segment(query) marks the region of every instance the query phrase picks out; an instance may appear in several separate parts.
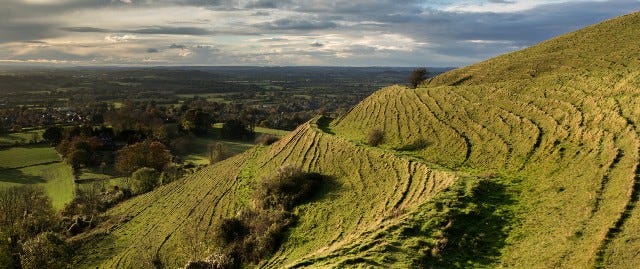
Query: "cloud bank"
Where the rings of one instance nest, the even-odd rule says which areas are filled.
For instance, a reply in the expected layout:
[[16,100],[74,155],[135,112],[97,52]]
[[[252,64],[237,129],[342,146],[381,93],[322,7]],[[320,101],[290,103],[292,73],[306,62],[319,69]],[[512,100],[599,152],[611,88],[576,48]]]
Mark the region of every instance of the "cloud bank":
[[356,66],[461,66],[532,45],[551,37],[614,17],[640,10],[640,0],[550,0],[534,1],[512,0],[464,0],[448,1],[338,0],[328,1],[306,0],[77,0],[4,0],[0,15],[0,63],[31,63],[65,65],[329,65]]

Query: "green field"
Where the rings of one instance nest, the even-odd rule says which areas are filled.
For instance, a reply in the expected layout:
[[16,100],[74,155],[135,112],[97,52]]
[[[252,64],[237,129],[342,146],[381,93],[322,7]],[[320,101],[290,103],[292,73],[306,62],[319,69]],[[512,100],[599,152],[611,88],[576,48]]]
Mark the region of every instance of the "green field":
[[73,178],[71,168],[62,161],[53,148],[43,145],[38,146],[20,147],[9,148],[11,149],[0,150],[0,188],[4,187],[28,184],[42,185],[50,197],[55,208],[62,208],[62,206],[73,198],[74,186]]
[[[263,268],[591,268],[640,268],[640,209],[636,206],[639,195],[640,167],[640,49],[637,42],[640,35],[640,13],[635,13],[550,40],[533,47],[443,74],[423,84],[415,90],[395,85],[378,91],[338,119],[317,118],[301,126],[271,146],[257,146],[237,156],[204,168],[186,178],[125,202],[106,213],[111,220],[98,229],[104,235],[80,247],[74,266],[81,268],[151,268],[154,258],[170,269],[181,266],[191,259],[202,259],[215,250],[209,243],[219,220],[234,215],[249,204],[250,195],[261,179],[286,164],[299,165],[306,171],[322,173],[327,178],[312,200],[295,209],[297,220],[277,252],[256,266]],[[367,146],[367,135],[374,128],[384,132],[384,142],[377,147]]]
[[42,137],[43,129],[39,129],[37,130],[33,130],[16,133],[8,133],[0,135],[0,146],[5,146],[22,145],[35,141],[36,142],[40,142],[43,140]]
[[[233,155],[241,153],[253,147],[255,143],[251,140],[234,140],[218,139],[219,130],[224,124],[218,123],[213,126],[213,132],[207,136],[199,137],[193,137],[189,138],[188,153],[182,156],[184,161],[196,164],[209,164],[209,157],[208,146],[215,142],[221,142]],[[269,134],[281,137],[289,133],[288,131],[259,127],[255,127],[254,131],[255,131],[257,137],[262,134]]]

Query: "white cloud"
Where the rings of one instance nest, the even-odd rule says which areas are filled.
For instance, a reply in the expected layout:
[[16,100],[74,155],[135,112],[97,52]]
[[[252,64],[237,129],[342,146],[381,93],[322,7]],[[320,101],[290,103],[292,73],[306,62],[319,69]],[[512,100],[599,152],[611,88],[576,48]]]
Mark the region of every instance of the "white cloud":
[[138,39],[137,38],[135,35],[129,34],[119,35],[115,34],[111,34],[106,36],[103,39],[109,42],[115,43],[126,42],[134,40]]

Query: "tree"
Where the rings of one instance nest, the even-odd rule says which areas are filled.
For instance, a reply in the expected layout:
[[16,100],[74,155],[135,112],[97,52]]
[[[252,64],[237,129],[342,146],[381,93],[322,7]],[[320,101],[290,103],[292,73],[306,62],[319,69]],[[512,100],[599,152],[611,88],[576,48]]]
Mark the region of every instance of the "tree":
[[191,132],[196,135],[206,135],[211,126],[213,122],[212,118],[210,114],[198,109],[190,109],[180,118],[180,126],[183,131]]
[[162,171],[164,166],[171,161],[171,155],[165,145],[156,141],[149,141],[145,141],[126,146],[117,152],[115,167],[119,172],[128,174],[143,167],[147,167],[155,169],[158,171]]
[[[42,187],[37,186],[26,185],[25,186],[11,187],[0,189],[0,267],[5,268],[20,268],[20,256],[16,254],[21,252],[21,242],[24,242],[42,232],[54,229],[59,221],[49,198]],[[51,268],[49,267],[40,267],[43,268]]]
[[409,83],[410,87],[414,89],[427,78],[428,72],[426,68],[418,68],[413,71],[412,72],[409,78]]
[[97,152],[103,145],[102,141],[98,138],[94,136],[88,137],[81,135],[73,137],[71,140],[64,140],[59,143],[56,148],[66,159],[68,163],[72,165],[72,167],[76,169],[82,166],[97,165],[99,156]]
[[0,230],[6,232],[9,238],[25,239],[31,237],[43,231],[51,229],[57,222],[56,213],[49,198],[42,187],[38,186],[24,185],[26,186],[11,187],[0,190]]
[[53,146],[57,145],[63,138],[63,131],[61,127],[56,126],[52,126],[52,127],[47,128],[43,134],[42,137]]
[[23,250],[20,256],[21,266],[23,269],[38,268],[66,268],[71,258],[71,251],[64,240],[59,235],[49,232],[44,232],[33,238],[28,240],[24,243],[22,248]]
[[220,132],[221,137],[227,139],[249,139],[253,138],[255,134],[252,128],[251,128],[246,125],[241,121],[236,119],[226,120]]
[[84,149],[76,149],[71,152],[67,157],[67,161],[74,169],[78,169],[88,164],[90,159],[90,155],[88,151]]

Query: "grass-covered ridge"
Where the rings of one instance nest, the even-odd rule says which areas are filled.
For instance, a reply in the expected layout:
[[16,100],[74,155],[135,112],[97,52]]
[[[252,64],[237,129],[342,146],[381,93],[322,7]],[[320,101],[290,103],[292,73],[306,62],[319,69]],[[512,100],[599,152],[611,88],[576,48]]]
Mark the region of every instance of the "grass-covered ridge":
[[[398,86],[380,90],[332,123],[322,117],[303,125],[271,146],[258,146],[245,153],[205,168],[183,180],[172,183],[126,202],[108,212],[112,220],[96,230],[97,236],[83,245],[76,260],[77,267],[129,268],[148,267],[161,263],[169,269],[184,265],[187,260],[204,258],[212,248],[208,243],[221,218],[233,216],[251,201],[251,195],[261,180],[284,165],[293,164],[308,172],[317,172],[327,178],[311,200],[295,208],[297,220],[277,252],[256,266],[272,268],[377,267],[383,268],[440,267],[448,268],[491,267],[540,268],[640,267],[640,235],[640,211],[637,207],[640,151],[640,48],[636,42],[640,32],[640,13],[635,13],[544,42],[537,46],[443,74],[413,90]],[[367,146],[367,135],[374,129],[381,129],[385,137],[377,147]]]
[[[640,47],[636,44],[640,32],[640,13],[635,13],[544,42],[537,46],[443,74],[414,91],[399,87],[391,87],[378,92],[358,105],[349,113],[331,125],[331,131],[358,143],[366,142],[367,129],[375,127],[384,130],[385,141],[380,147],[414,157],[456,170],[477,171],[471,174],[501,174],[513,178],[510,182],[519,193],[519,225],[511,233],[499,263],[504,266],[533,267],[576,267],[638,265],[640,261],[635,255],[640,249],[637,239],[638,229],[636,207],[640,141]],[[424,147],[406,147],[422,139]]]
[[183,265],[188,259],[203,258],[205,251],[187,250],[195,245],[207,244],[214,232],[217,222],[222,218],[232,216],[249,202],[252,191],[258,184],[258,180],[270,174],[283,165],[292,164],[301,166],[304,171],[321,173],[326,178],[316,196],[306,203],[296,208],[298,220],[278,253],[265,265],[272,267],[280,267],[297,263],[309,258],[325,255],[352,242],[361,236],[396,222],[396,217],[415,210],[423,203],[454,182],[457,176],[448,172],[433,170],[424,164],[399,157],[381,150],[359,147],[343,139],[320,131],[314,122],[302,126],[270,147],[260,146],[240,155],[208,167],[185,179],[168,185],[124,203],[107,213],[112,217],[121,221],[117,224],[106,223],[104,228],[109,234],[101,235],[95,245],[82,247],[78,267],[128,267],[149,266],[152,259],[158,258],[166,265],[172,267]]

